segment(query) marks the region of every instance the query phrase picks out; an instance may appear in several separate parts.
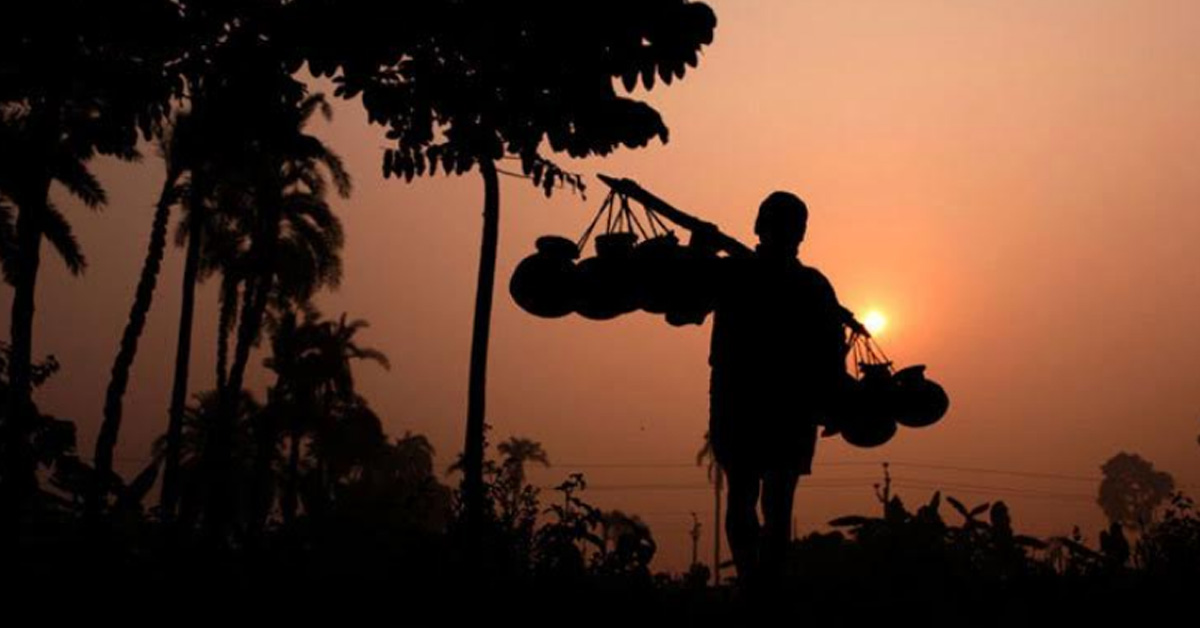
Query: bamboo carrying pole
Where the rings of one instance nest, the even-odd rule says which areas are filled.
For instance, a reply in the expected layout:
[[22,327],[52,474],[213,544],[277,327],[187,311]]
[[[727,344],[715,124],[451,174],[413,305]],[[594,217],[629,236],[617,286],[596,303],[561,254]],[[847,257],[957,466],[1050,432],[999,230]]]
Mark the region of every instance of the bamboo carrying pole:
[[601,174],[595,175],[618,194],[626,196],[639,202],[648,209],[670,220],[679,226],[694,233],[701,233],[710,238],[717,249],[732,255],[751,255],[752,249],[741,242],[721,232],[715,224],[702,220],[676,208],[643,188],[634,180],[626,178],[616,178]]
[[[734,238],[724,233],[713,223],[707,222],[678,209],[640,186],[636,181],[626,178],[619,178],[597,173],[597,177],[619,195],[623,195],[639,202],[645,207],[693,233],[699,233],[710,240],[715,248],[732,256],[747,256],[752,254],[752,249]],[[851,311],[842,306],[845,325],[855,332],[869,338],[869,334],[863,325],[859,323]]]

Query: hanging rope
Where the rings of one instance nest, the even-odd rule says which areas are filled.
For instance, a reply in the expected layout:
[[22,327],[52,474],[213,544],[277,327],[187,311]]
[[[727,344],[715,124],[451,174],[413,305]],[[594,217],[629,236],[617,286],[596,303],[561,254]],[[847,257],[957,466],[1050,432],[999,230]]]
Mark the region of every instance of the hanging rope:
[[616,191],[610,191],[593,220],[577,243],[577,250],[582,251],[590,238],[601,217],[607,214],[608,218],[608,230],[611,230],[611,210],[616,195]]
[[880,365],[885,365],[890,373],[891,370],[891,362],[878,344],[869,336],[852,331],[850,338],[852,356],[856,375],[861,377],[864,367]]
[[668,234],[673,232],[673,230],[669,228],[659,215],[648,207],[643,206],[643,208],[648,217],[648,221],[652,226],[656,224],[663,234]]
[[[632,225],[644,240],[651,239],[647,231],[642,227],[641,223],[637,218],[635,213],[629,206],[627,197],[622,196],[622,208],[626,215],[626,219],[628,224]],[[632,227],[629,231],[633,231]]]

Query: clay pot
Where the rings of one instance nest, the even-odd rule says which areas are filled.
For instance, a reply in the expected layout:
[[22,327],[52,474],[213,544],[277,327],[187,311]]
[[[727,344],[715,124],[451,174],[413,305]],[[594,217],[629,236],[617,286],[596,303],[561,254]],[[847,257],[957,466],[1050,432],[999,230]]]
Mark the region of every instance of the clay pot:
[[862,378],[857,380],[848,376],[846,385],[840,393],[841,401],[837,403],[833,413],[833,422],[845,440],[852,445],[865,448],[876,447],[886,443],[896,434],[898,426],[893,414],[893,383],[889,365],[885,364],[861,365],[863,373]]
[[850,444],[862,448],[872,448],[888,443],[898,430],[897,422],[892,418],[882,415],[863,415],[859,419],[842,426],[841,433],[843,439]]
[[560,236],[541,236],[536,242],[537,252],[527,257],[518,264],[510,280],[509,289],[514,301],[524,310],[539,317],[554,318],[565,316],[573,311],[576,299],[578,269],[574,261],[579,257],[579,250],[574,242]]
[[907,427],[926,427],[939,421],[947,413],[949,402],[948,395],[940,385],[926,378],[924,372],[926,367],[922,364],[899,370],[893,377],[894,383],[893,391],[896,421]]
[[667,321],[673,325],[701,324],[712,307],[711,294],[715,279],[714,257],[687,246],[681,246],[673,233],[650,239],[639,245],[633,253],[636,270],[635,285],[637,289],[639,307],[644,311],[655,314],[665,314]]
[[671,304],[678,300],[679,285],[677,280],[681,274],[684,252],[677,239],[672,233],[646,240],[637,246],[632,254],[637,273],[635,280],[639,307],[646,312],[663,315],[671,309]]
[[638,306],[638,296],[634,284],[637,270],[633,260],[633,252],[637,237],[634,233],[619,232],[600,235],[595,238],[597,256],[583,260],[577,266],[577,289],[574,310],[586,318],[597,320],[606,320],[635,311]]

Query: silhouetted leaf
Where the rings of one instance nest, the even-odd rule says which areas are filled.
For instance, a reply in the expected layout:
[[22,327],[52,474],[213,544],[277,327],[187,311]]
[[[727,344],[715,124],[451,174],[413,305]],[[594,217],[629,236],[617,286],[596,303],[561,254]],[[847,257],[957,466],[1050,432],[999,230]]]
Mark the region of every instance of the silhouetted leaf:
[[852,515],[850,516],[845,516],[833,519],[827,524],[834,527],[857,527],[869,524],[877,520],[872,518],[863,516]]
[[63,215],[55,206],[47,203],[42,219],[43,235],[59,255],[71,273],[75,275],[83,274],[87,267],[87,262],[81,250],[81,246],[74,234],[72,228]]

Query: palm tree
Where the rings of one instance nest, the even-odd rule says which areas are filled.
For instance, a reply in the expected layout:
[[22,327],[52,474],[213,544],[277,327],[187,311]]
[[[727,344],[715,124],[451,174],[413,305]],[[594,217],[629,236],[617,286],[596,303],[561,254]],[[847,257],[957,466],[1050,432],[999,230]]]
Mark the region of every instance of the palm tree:
[[119,434],[123,397],[153,295],[166,246],[170,210],[177,207],[185,213],[176,234],[176,244],[187,244],[183,281],[182,302],[168,428],[168,440],[161,512],[168,521],[174,512],[176,475],[179,460],[178,441],[186,398],[195,285],[200,274],[201,255],[218,260],[224,243],[230,239],[228,222],[216,209],[221,179],[240,166],[237,162],[242,134],[238,124],[230,120],[240,109],[234,105],[237,94],[223,93],[221,85],[211,86],[199,77],[193,77],[189,109],[176,112],[171,123],[161,135],[158,148],[166,166],[166,175],[153,218],[150,242],[130,314],[113,367],[104,408],[104,418],[96,445],[96,468],[102,477],[110,475],[113,453]]
[[285,110],[286,120],[280,121],[261,138],[242,200],[247,206],[238,209],[250,245],[228,264],[235,281],[241,283],[240,308],[234,358],[225,377],[227,387],[235,391],[241,384],[251,348],[257,342],[267,307],[273,304],[283,312],[292,305],[306,302],[322,286],[336,287],[341,277],[340,250],[344,240],[340,222],[332,212],[326,200],[328,185],[322,170],[326,170],[339,196],[348,198],[351,187],[350,178],[340,158],[318,139],[302,131],[312,115],[319,111],[328,119],[333,113],[322,95],[316,94]]
[[121,424],[123,396],[126,392],[130,373],[151,304],[166,246],[168,224],[171,210],[181,199],[184,188],[182,184],[185,174],[193,169],[202,138],[197,137],[198,130],[190,113],[176,113],[173,125],[164,134],[159,143],[160,153],[165,161],[166,173],[153,216],[148,249],[129,316],[112,369],[103,410],[103,419],[96,442],[94,460],[95,469],[100,484],[90,497],[93,511],[101,506],[100,502],[107,499],[107,487],[113,484],[108,479],[112,474],[112,462]]
[[[31,399],[32,383],[32,343],[35,289],[40,262],[40,248],[43,239],[49,242],[74,276],[86,270],[86,260],[65,216],[48,198],[51,182],[57,182],[89,208],[100,209],[107,201],[105,191],[86,165],[95,152],[89,145],[79,146],[65,140],[50,142],[46,138],[52,134],[47,122],[22,107],[0,106],[0,201],[7,197],[0,215],[4,237],[2,256],[5,279],[15,288],[10,323],[11,358],[8,363],[9,393],[6,400],[0,441],[0,456],[4,461],[0,474],[0,490],[5,503],[25,502],[36,485],[35,470],[28,435],[36,418]],[[137,154],[130,149],[117,156],[132,160]],[[15,220],[12,215],[13,205],[19,210]]]
[[[257,124],[245,115],[237,89],[210,82],[197,89],[188,112],[178,115],[166,158],[181,161],[187,177],[179,189],[179,204],[184,214],[176,229],[175,244],[186,248],[173,380],[170,402],[164,474],[162,486],[161,513],[168,522],[174,513],[178,497],[177,482],[183,413],[187,399],[196,284],[224,271],[221,297],[221,340],[227,338],[236,305],[236,289],[241,275],[236,266],[245,246],[245,234],[238,232],[238,211],[245,209],[245,185],[241,178],[245,160],[239,159],[248,130]],[[223,389],[225,365],[223,352],[218,367],[217,391]]]
[[526,464],[534,461],[546,467],[550,466],[548,455],[539,442],[526,438],[514,436],[498,445],[498,451],[503,457],[491,490],[495,493],[494,499],[499,502],[501,520],[514,527],[527,529],[531,532],[537,512],[536,503],[538,490],[526,483]]
[[503,467],[509,470],[515,484],[519,487],[525,484],[525,465],[529,462],[537,462],[547,467],[551,466],[547,454],[540,443],[531,439],[513,436],[498,445],[498,451],[504,456]]
[[376,349],[360,346],[355,339],[356,334],[368,326],[365,321],[357,319],[348,322],[345,313],[336,321],[322,320],[314,309],[307,308],[302,322],[295,311],[285,312],[276,324],[271,344],[273,354],[263,362],[266,367],[276,373],[277,379],[270,393],[272,405],[288,425],[290,446],[282,507],[285,524],[293,521],[297,510],[301,452],[306,435],[311,435],[320,475],[327,481],[332,476],[322,452],[331,450],[330,440],[343,422],[364,419],[369,409],[355,391],[352,362],[358,360],[372,361],[386,368],[391,367],[385,355]]
[[[349,196],[350,178],[339,157],[318,139],[302,131],[308,120],[318,111],[330,118],[331,110],[321,95],[308,96],[291,105],[278,106],[280,92],[268,90],[265,111],[245,154],[244,178],[231,187],[230,197],[238,200],[236,223],[249,244],[235,249],[223,268],[223,311],[237,310],[236,337],[233,359],[227,373],[220,374],[226,409],[232,409],[234,392],[241,389],[252,346],[257,344],[269,305],[277,311],[285,311],[294,304],[305,303],[320,287],[337,285],[341,275],[340,249],[343,243],[342,227],[326,201],[327,187],[326,172],[340,197]],[[225,449],[221,444],[231,433],[229,413],[219,413],[213,461],[212,508],[219,509],[229,505],[225,494],[233,490],[226,472]],[[208,520],[218,527],[225,518],[219,512]],[[222,324],[232,330],[232,320],[223,317]]]
[[[180,36],[179,4],[166,0],[131,3],[68,3],[50,0],[7,13],[0,27],[0,59],[6,60],[0,90],[0,190],[19,210],[13,231],[13,254],[9,268],[14,290],[10,328],[12,358],[8,366],[11,390],[6,401],[4,468],[0,483],[16,482],[18,494],[8,495],[20,501],[29,495],[27,487],[37,485],[26,442],[34,418],[31,400],[31,365],[35,295],[43,239],[62,251],[77,250],[66,222],[49,201],[50,187],[55,180],[90,207],[99,208],[106,200],[102,189],[86,165],[97,154],[129,160],[137,157],[135,146],[139,138],[151,139],[178,88],[176,63],[188,38]],[[73,273],[83,269],[83,256],[65,256]]]
[[[73,276],[80,275],[86,270],[87,262],[80,245],[64,215],[52,204],[48,204],[43,219],[43,236]],[[4,189],[0,189],[0,268],[5,282],[14,287],[17,283],[18,251],[16,228],[16,208],[11,198],[6,198]],[[0,128],[0,144],[4,143],[6,139]],[[103,189],[98,192],[103,199]],[[4,167],[0,163],[0,171]]]
[[[203,516],[206,478],[204,466],[208,448],[212,446],[220,397],[218,391],[210,390],[195,395],[194,402],[185,408],[180,432],[178,477],[179,523],[185,527],[194,527]],[[256,458],[257,429],[260,429],[263,407],[247,390],[239,395],[234,437],[232,441],[234,453],[230,458],[235,462],[231,473],[240,482],[248,483],[257,481],[255,468],[250,465]],[[170,446],[170,435],[162,435],[153,444],[153,461],[160,464],[165,462]],[[244,502],[239,508],[239,512],[250,512],[252,505]],[[282,466],[279,460],[272,460],[271,468],[277,469]]]
[[[202,246],[208,240],[204,239],[206,219],[211,213],[207,211],[208,185],[213,179],[205,174],[213,162],[187,153],[188,168],[190,172],[188,189],[181,199],[185,215],[176,232],[176,245],[186,244],[186,249],[181,291],[181,306],[177,335],[175,360],[168,414],[168,426],[165,443],[163,480],[161,488],[160,512],[164,521],[170,523],[174,521],[179,492],[178,480],[182,451],[183,418],[188,391],[192,333],[195,303],[195,289],[198,279]],[[199,131],[194,113],[181,120],[177,119],[175,138],[179,136],[180,128],[192,127]],[[178,149],[166,154],[167,159],[184,158]]]

